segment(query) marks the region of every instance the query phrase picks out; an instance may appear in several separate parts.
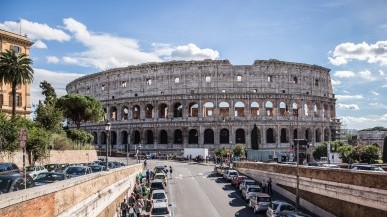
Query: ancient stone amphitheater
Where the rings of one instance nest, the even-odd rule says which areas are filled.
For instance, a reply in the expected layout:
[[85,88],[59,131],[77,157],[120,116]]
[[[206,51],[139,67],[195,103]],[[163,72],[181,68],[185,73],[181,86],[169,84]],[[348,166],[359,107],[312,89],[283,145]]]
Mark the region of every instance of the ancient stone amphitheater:
[[[249,149],[252,143],[251,135],[255,124],[258,128],[260,139],[260,149],[289,152],[295,138],[306,139],[312,147],[326,141],[335,140],[341,122],[336,118],[335,105],[336,100],[332,90],[329,69],[320,66],[274,60],[256,60],[253,65],[233,65],[227,60],[206,60],[202,61],[177,61],[158,63],[151,63],[112,69],[78,78],[67,85],[67,92],[92,96],[100,100],[106,113],[105,118],[111,121],[111,151],[124,152],[128,149],[132,152],[141,145],[141,151],[146,152],[179,153],[186,147],[206,147],[212,150],[221,146],[228,147],[238,143],[246,144]],[[94,143],[99,150],[105,150],[107,135],[104,122],[99,123],[86,123],[82,127],[94,135]]]

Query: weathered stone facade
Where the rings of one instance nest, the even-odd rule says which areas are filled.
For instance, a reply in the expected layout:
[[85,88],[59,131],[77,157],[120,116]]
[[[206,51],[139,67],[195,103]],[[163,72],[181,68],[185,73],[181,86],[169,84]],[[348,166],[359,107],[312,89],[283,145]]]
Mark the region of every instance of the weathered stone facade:
[[[261,148],[288,151],[294,138],[306,138],[313,145],[317,145],[324,141],[334,140],[340,124],[336,118],[335,105],[336,100],[332,91],[329,69],[320,66],[286,62],[275,60],[256,60],[253,65],[231,65],[228,60],[205,60],[203,61],[175,61],[163,63],[152,63],[113,69],[78,78],[67,85],[67,93],[76,93],[95,97],[101,101],[106,113],[105,118],[112,120],[111,138],[112,150],[125,151],[128,143],[129,151],[133,152],[138,144],[142,145],[142,151],[161,151],[168,152],[181,151],[185,147],[207,147],[212,149],[222,145],[229,146],[238,143],[244,143],[251,148],[251,133],[255,123],[258,127],[261,137]],[[81,127],[94,134],[96,147],[104,151],[106,142],[106,134],[103,123],[87,123]]]

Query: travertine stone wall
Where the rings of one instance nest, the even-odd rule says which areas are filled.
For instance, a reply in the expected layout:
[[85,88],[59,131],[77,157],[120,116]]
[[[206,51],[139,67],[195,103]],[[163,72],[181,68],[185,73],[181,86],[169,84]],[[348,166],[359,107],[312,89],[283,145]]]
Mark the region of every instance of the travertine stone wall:
[[[110,149],[114,151],[134,151],[138,144],[142,144],[142,151],[172,151],[181,150],[186,147],[207,147],[211,149],[221,146],[230,146],[237,143],[244,143],[251,148],[251,134],[254,124],[258,126],[261,136],[261,148],[288,151],[294,138],[307,139],[313,146],[325,141],[335,140],[340,123],[336,117],[335,106],[336,101],[332,88],[329,70],[321,66],[272,60],[256,60],[253,65],[231,65],[228,60],[205,60],[203,61],[175,61],[163,63],[152,63],[113,69],[78,78],[67,85],[67,93],[76,93],[95,97],[100,100],[106,112],[105,119],[112,121]],[[94,134],[96,147],[102,150],[106,149],[107,134],[102,123],[88,123],[82,127]]]

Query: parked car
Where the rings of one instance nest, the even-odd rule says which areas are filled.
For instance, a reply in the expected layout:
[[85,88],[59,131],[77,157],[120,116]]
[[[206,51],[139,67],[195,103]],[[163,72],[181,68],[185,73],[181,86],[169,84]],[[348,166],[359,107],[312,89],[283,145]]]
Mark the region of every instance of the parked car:
[[90,167],[93,173],[98,172],[104,171],[105,170],[105,166],[99,165],[92,165],[88,166]]
[[237,175],[239,176],[234,176],[231,180],[231,184],[235,186],[237,188],[239,188],[240,182],[245,179],[247,179],[247,177],[242,175]]
[[[15,171],[8,171],[10,172],[5,172],[0,175],[0,194],[2,194],[16,191],[25,189],[24,182],[24,177],[20,176],[20,174],[19,173],[15,173]],[[34,187],[35,185],[34,181],[30,175],[26,174],[26,187],[29,188]]]
[[86,166],[70,166],[65,170],[65,174],[70,178],[76,177],[89,174],[93,172],[92,171],[90,167]]
[[381,167],[372,165],[357,165],[353,166],[351,170],[354,171],[358,170],[369,171],[381,172],[385,172]]
[[159,172],[161,173],[156,173],[154,177],[152,178],[155,179],[160,179],[164,181],[165,183],[167,179],[167,175],[164,173]]
[[311,216],[298,211],[290,211],[284,210],[286,211],[282,211],[281,214],[278,215],[281,217],[311,217]]
[[265,193],[258,193],[257,195],[250,198],[249,207],[253,208],[253,212],[256,213],[260,211],[266,211],[271,202],[271,199],[269,195]]
[[242,196],[244,197],[245,201],[249,201],[250,199],[251,198],[256,196],[260,193],[261,189],[260,186],[256,185],[247,185],[242,191]]
[[151,203],[153,204],[157,203],[162,202],[168,203],[168,200],[167,195],[165,190],[153,190],[151,194],[150,200],[151,198]]
[[153,217],[171,217],[168,203],[164,202],[159,202],[161,203],[155,203],[152,208],[151,211],[150,216]]
[[17,165],[13,163],[0,163],[0,174],[3,173],[7,173],[11,171],[12,172],[19,173],[20,171]]
[[164,168],[166,167],[162,166],[155,166],[154,171],[156,174],[162,172],[160,173],[164,173]]
[[239,186],[239,190],[241,191],[245,188],[247,187],[245,186],[252,185],[258,185],[258,184],[255,180],[249,179],[245,179],[241,181]]
[[336,169],[341,169],[338,165],[332,164],[321,164],[321,167],[325,168]]
[[49,172],[63,172],[62,167],[60,164],[49,164],[44,166],[48,171]]
[[269,207],[268,208],[266,214],[267,217],[277,217],[281,215],[284,211],[294,211],[298,212],[298,211],[295,207],[284,201],[273,201]]
[[26,167],[26,172],[33,178],[34,178],[39,174],[43,172],[48,172],[48,170],[42,166],[30,166]]
[[153,180],[150,186],[150,192],[153,192],[155,190],[165,190],[165,188],[164,181],[161,179],[157,179]]
[[239,175],[239,173],[235,170],[228,170],[227,174],[226,175],[226,180],[231,181],[232,178]]
[[231,169],[223,169],[222,175],[224,179],[228,179],[227,178],[228,171]]
[[[108,169],[115,169],[116,167],[115,163],[108,161]],[[99,165],[107,167],[106,166],[106,162],[100,162]]]
[[40,186],[55,182],[65,180],[67,179],[66,175],[64,173],[50,172],[42,172],[36,176],[34,180],[36,186]]

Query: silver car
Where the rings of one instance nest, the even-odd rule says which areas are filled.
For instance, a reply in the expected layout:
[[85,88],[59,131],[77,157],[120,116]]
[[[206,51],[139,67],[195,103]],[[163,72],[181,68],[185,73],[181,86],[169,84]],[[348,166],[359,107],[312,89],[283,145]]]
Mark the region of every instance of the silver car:
[[261,191],[260,186],[256,185],[250,185],[248,186],[242,190],[242,196],[246,199],[244,200],[249,201],[250,199],[251,198],[257,196],[260,192]]
[[258,193],[257,196],[252,197],[250,198],[249,207],[253,208],[253,212],[256,213],[260,211],[266,211],[271,203],[271,199],[269,195],[265,193]]

